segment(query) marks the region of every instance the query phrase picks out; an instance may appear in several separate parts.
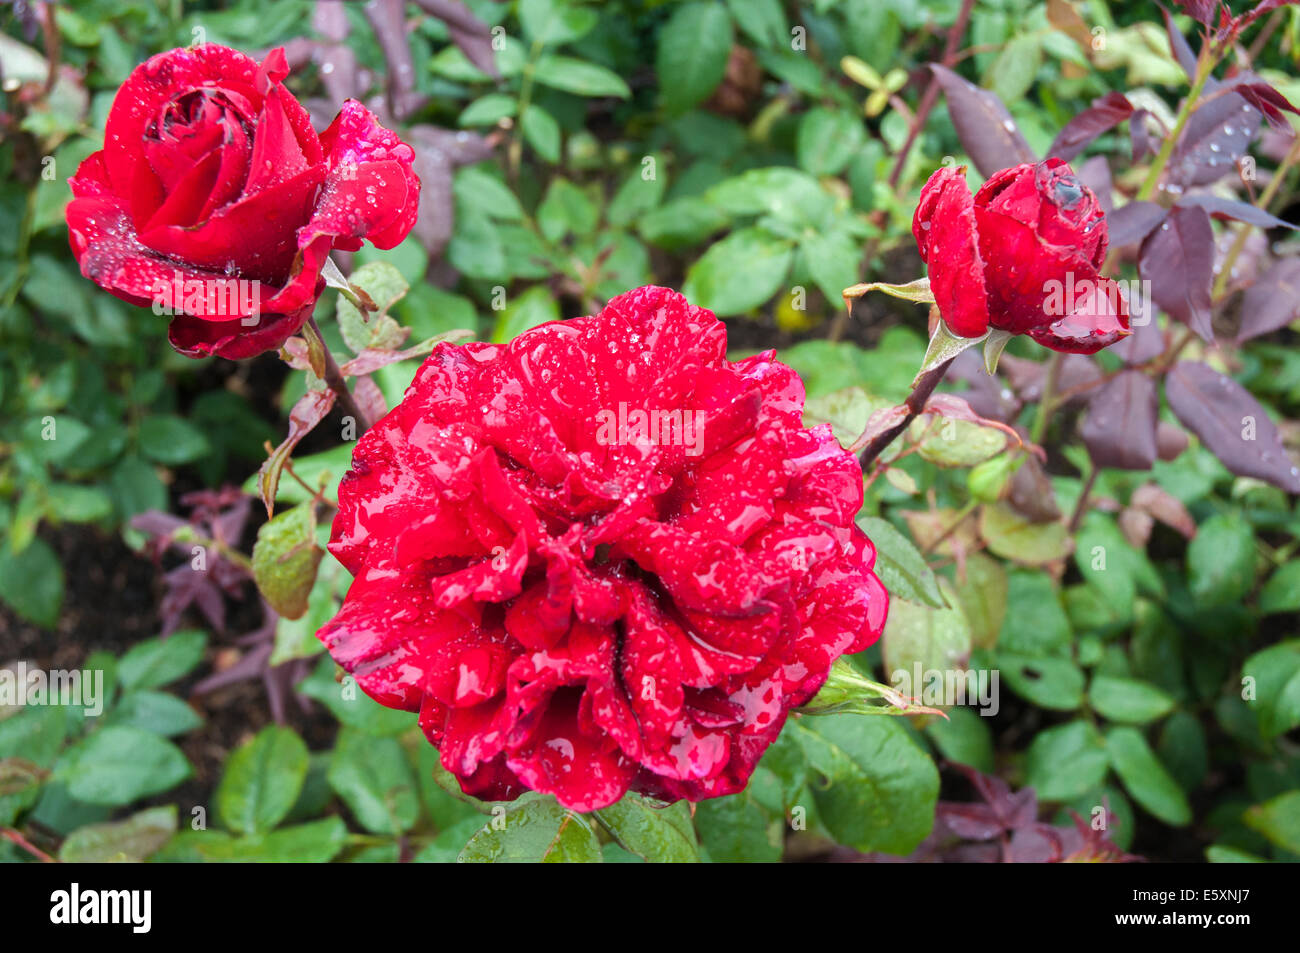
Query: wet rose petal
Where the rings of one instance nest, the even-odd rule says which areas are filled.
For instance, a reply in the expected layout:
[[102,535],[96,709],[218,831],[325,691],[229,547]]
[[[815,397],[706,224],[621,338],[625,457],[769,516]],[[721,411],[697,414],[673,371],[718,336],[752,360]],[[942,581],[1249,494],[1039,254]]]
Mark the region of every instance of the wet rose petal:
[[815,694],[837,656],[869,646],[882,632],[889,598],[873,571],[874,548],[853,522],[862,501],[862,470],[825,427],[802,427],[803,388],[797,376],[769,353],[727,362],[723,323],[666,288],[642,288],[616,298],[598,315],[535,328],[506,345],[440,345],[427,358],[403,401],[361,438],[340,490],[330,549],[357,576],[341,612],[318,633],[336,660],[382,703],[419,711],[421,728],[468,793],[508,799],[529,788],[551,794],[573,810],[597,810],[632,790],[668,799],[714,797],[741,789],[793,706]]

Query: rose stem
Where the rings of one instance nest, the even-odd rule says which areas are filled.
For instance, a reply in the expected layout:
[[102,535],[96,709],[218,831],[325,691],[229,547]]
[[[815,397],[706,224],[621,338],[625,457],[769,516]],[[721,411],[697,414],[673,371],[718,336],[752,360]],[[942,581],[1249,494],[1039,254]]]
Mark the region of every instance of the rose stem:
[[1048,359],[1045,374],[1038,410],[1031,436],[1033,443],[1041,445],[1052,413],[1056,409],[1053,403],[1058,382],[1063,355],[1059,352],[1054,351]]
[[[1222,297],[1228,286],[1237,261],[1244,249],[1253,226],[1242,222],[1233,244],[1226,256],[1213,288],[1212,298],[1217,301]],[[1258,208],[1267,211],[1293,165],[1300,160],[1300,136],[1298,136],[1274,174],[1268,185],[1255,203]]]
[[859,459],[864,470],[907,428],[914,419],[922,413],[928,400],[948,369],[955,360],[955,356],[921,375],[904,404],[908,411],[904,419],[893,427],[873,438],[861,451]]
[[1082,520],[1087,503],[1100,473],[1100,468],[1093,464],[1082,488],[1068,525],[1068,532],[1072,535],[1077,532]]
[[1197,69],[1191,89],[1178,115],[1174,128],[1166,139],[1149,171],[1146,179],[1136,195],[1137,200],[1150,200],[1154,194],[1164,170],[1190,117],[1198,108],[1201,94],[1217,62],[1217,57],[1211,53],[1208,41],[1198,59]]
[[363,432],[371,426],[372,422],[362,410],[348,387],[340,368],[326,344],[320,329],[313,315],[309,320],[309,325],[320,341],[325,363],[325,382],[336,394],[341,408],[345,414],[353,417]]

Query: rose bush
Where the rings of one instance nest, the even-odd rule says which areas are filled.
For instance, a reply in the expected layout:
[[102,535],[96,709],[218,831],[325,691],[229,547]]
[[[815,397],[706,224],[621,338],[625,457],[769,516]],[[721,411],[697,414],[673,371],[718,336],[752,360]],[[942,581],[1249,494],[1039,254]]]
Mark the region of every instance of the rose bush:
[[1105,215],[1092,191],[1078,179],[1065,161],[1053,158],[1035,164],[1027,163],[997,172],[972,196],[965,180],[965,167],[943,167],[934,173],[923,188],[913,222],[913,232],[922,257],[929,264],[931,288],[946,325],[958,337],[977,338],[992,329],[1026,335],[1056,351],[1091,354],[1129,334],[1128,303],[1115,281],[1099,276],[1109,243]]
[[306,321],[326,283],[320,274],[332,249],[357,250],[365,238],[380,248],[392,248],[407,235],[415,222],[420,184],[411,167],[414,152],[358,102],[349,99],[327,130],[317,135],[304,108],[282,84],[289,71],[282,48],[273,50],[261,65],[242,53],[213,43],[159,54],[135,69],[115,97],[106,123],[104,148],[87,158],[70,181],[75,198],[66,209],[70,243],[83,274],[120,298],[136,304],[161,304],[175,315],[168,330],[172,346],[187,356],[249,357],[278,347]]
[[318,633],[337,662],[383,705],[420,712],[420,724],[466,792],[490,799],[513,799],[526,788],[554,794],[566,807],[586,811],[612,804],[630,789],[670,800],[706,798],[740,791],[790,711],[817,692],[837,656],[867,648],[882,632],[889,597],[872,570],[876,551],[853,522],[862,502],[861,468],[825,426],[802,427],[803,383],[769,351],[735,363],[725,359],[725,325],[675,292],[650,286],[616,297],[596,316],[543,325],[506,344],[441,345],[427,358],[403,401],[360,440],[340,491],[330,550],[356,577],[340,614]]

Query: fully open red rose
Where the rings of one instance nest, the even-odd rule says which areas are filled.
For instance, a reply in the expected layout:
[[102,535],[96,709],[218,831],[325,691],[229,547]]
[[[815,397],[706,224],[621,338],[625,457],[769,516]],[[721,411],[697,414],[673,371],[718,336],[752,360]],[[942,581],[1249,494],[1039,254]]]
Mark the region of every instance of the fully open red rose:
[[803,384],[769,352],[730,363],[723,323],[670,290],[650,286],[619,296],[596,316],[543,325],[506,344],[439,345],[428,357],[400,404],[360,439],[340,492],[330,549],[356,577],[339,615],[318,632],[334,658],[381,704],[420,712],[419,722],[467,793],[508,800],[528,788],[553,794],[570,809],[591,810],[610,804],[630,789],[666,799],[701,799],[739,791],[791,708],[817,692],[837,656],[867,647],[881,634],[889,598],[872,570],[875,549],[854,523],[863,495],[861,469],[826,427],[802,427]]
[[922,257],[929,265],[931,288],[947,328],[960,337],[979,337],[991,328],[1029,336],[1051,349],[1089,354],[1116,342],[1129,333],[1128,303],[1117,283],[1099,274],[1108,245],[1106,218],[1093,193],[1081,183],[1064,161],[1054,158],[1035,164],[1024,164],[995,173],[973,197],[965,181],[965,169],[945,167],[933,174],[923,189],[912,227]]
[[329,128],[318,137],[303,106],[280,84],[289,72],[283,50],[274,50],[261,65],[236,50],[208,44],[159,54],[137,68],[116,95],[107,120],[104,149],[86,158],[70,183],[75,197],[67,209],[70,243],[84,275],[122,299],[175,315],[168,334],[175,349],[190,356],[209,354],[238,359],[278,347],[307,320],[324,285],[320,272],[332,248],[356,251],[364,237],[380,248],[392,248],[408,234],[416,218],[420,182],[410,168],[414,152],[359,103],[349,100]]

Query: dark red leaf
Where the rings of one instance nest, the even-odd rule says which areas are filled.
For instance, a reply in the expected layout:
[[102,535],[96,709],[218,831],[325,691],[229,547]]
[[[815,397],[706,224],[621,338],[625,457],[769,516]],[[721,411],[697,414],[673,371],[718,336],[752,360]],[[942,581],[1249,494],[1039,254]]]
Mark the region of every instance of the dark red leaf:
[[944,66],[932,63],[931,68],[948,98],[949,112],[960,142],[979,172],[986,177],[1000,170],[1022,163],[1035,161],[1037,157],[1026,141],[1000,98],[990,91],[979,88]]
[[1132,325],[1133,334],[1112,346],[1111,350],[1129,365],[1141,364],[1151,360],[1161,354],[1164,348],[1164,340],[1155,318],[1154,308],[1147,302],[1147,313],[1143,315],[1140,324],[1135,313]]
[[1278,430],[1261,404],[1238,382],[1202,363],[1184,361],[1177,363],[1166,379],[1166,396],[1174,413],[1187,428],[1197,435],[1231,473],[1264,480],[1292,493],[1300,493],[1300,469],[1284,450]]
[[1299,227],[1279,218],[1256,206],[1246,202],[1207,194],[1188,195],[1177,203],[1181,206],[1198,206],[1204,208],[1214,217],[1220,219],[1231,219],[1264,228],[1284,227],[1294,229]]
[[1170,160],[1167,177],[1169,182],[1183,188],[1210,184],[1234,171],[1259,131],[1262,114],[1234,92],[1207,99],[1192,115]]
[[1163,222],[1167,214],[1165,209],[1153,202],[1134,199],[1107,216],[1109,239],[1111,248],[1121,248],[1138,244]]
[[1150,233],[1143,243],[1139,259],[1139,271],[1143,279],[1150,281],[1151,295],[1155,304],[1177,321],[1190,327],[1205,340],[1213,341],[1211,318],[1211,290],[1214,260],[1214,237],[1209,214],[1203,207],[1193,206],[1174,206],[1163,224]]
[[1158,398],[1154,381],[1137,370],[1125,370],[1101,387],[1090,402],[1082,427],[1082,437],[1092,460],[1097,466],[1129,470],[1150,470],[1157,456],[1157,438]]
[[1148,156],[1154,156],[1158,151],[1158,145],[1152,134],[1148,123],[1154,119],[1153,113],[1144,109],[1138,109],[1130,118],[1130,137],[1133,163],[1137,163]]
[[1300,315],[1300,258],[1287,258],[1276,263],[1246,291],[1242,303],[1240,328],[1237,335],[1238,343],[1275,331],[1288,325]]
[[1231,87],[1254,108],[1261,112],[1266,120],[1276,129],[1286,132],[1292,128],[1284,117],[1285,112],[1300,114],[1299,110],[1281,92],[1262,80],[1257,80],[1253,82],[1235,83]]
[[1089,108],[1080,113],[1068,122],[1055,139],[1048,151],[1047,157],[1056,156],[1070,162],[1098,136],[1122,122],[1133,114],[1134,108],[1131,102],[1121,93],[1113,91],[1093,101]]
[[1104,213],[1110,215],[1114,207],[1113,181],[1108,159],[1103,154],[1090,158],[1077,168],[1077,175],[1080,181],[1094,192]]

